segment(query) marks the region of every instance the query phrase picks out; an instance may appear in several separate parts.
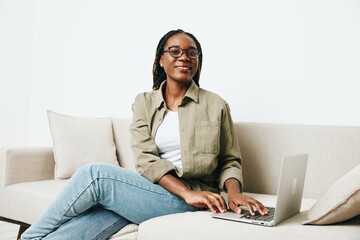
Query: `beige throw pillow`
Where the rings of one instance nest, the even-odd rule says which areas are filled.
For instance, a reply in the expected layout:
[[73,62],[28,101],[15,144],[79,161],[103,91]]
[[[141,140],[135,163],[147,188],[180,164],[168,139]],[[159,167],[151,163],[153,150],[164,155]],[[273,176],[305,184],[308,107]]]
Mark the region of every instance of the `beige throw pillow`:
[[64,115],[50,111],[47,111],[51,133],[53,140],[54,155],[55,161],[55,179],[63,179],[70,178],[76,170],[78,168],[88,163],[95,162],[103,162],[115,165],[118,165],[116,154],[116,150],[113,137],[112,124],[112,120],[109,118],[82,118]]
[[309,211],[307,216],[308,220],[302,223],[305,224],[317,224],[321,225],[326,224],[331,224],[341,222],[347,220],[360,214],[360,165],[359,165],[345,175],[333,184],[320,198]]

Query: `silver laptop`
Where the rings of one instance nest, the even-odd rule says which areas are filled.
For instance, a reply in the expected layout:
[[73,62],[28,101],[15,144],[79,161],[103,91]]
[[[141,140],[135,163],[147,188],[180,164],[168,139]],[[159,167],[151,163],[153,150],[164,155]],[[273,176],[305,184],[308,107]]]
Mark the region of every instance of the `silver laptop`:
[[242,213],[238,214],[230,211],[223,213],[215,213],[211,215],[214,218],[237,221],[265,226],[274,226],[296,214],[300,211],[301,204],[305,179],[305,175],[308,161],[308,154],[299,154],[295,155],[291,155],[283,157],[280,177],[276,206],[275,208],[267,207],[269,210],[269,215],[263,216],[257,212],[255,216],[251,216],[249,212],[242,207]]

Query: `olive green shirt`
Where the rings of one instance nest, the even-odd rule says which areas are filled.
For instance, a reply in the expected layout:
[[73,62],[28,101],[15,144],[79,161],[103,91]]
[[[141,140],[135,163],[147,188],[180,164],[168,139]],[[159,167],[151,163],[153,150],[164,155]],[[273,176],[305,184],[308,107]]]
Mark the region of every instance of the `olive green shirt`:
[[166,82],[165,80],[158,90],[142,93],[136,96],[135,101],[132,106],[133,114],[133,120],[130,128],[131,136],[131,144],[133,151],[137,170],[146,178],[154,183],[158,182],[165,174],[170,173],[177,177],[186,184],[193,190],[205,190],[217,192],[224,188],[225,181],[230,178],[236,178],[243,187],[241,161],[241,155],[228,104],[219,96],[213,93],[200,88],[193,82],[192,83],[178,108],[180,139],[181,150],[182,168],[175,167],[171,161],[160,158],[157,147],[155,143],[155,136],[158,128],[163,121],[164,115],[167,110],[163,95],[161,90]]

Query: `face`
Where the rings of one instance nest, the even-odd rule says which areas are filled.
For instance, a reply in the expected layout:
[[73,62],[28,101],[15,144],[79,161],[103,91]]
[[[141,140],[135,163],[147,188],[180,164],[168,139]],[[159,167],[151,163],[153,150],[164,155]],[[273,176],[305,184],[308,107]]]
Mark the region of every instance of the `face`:
[[[189,58],[185,52],[178,58],[171,56],[168,51],[164,52],[160,60],[160,64],[162,65],[167,76],[167,81],[173,81],[187,83],[193,78],[196,73],[198,69],[198,58]],[[196,44],[191,37],[183,33],[179,33],[174,35],[168,39],[164,47],[164,50],[170,47],[177,46],[184,50],[196,48]]]

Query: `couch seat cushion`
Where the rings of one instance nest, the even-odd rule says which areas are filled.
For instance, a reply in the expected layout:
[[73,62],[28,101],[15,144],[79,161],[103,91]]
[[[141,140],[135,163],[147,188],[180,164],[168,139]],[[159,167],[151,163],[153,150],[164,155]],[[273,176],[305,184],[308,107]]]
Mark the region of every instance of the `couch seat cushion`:
[[[307,226],[301,224],[306,218],[307,211],[316,200],[312,199],[304,199],[300,213],[286,220],[275,227],[267,227],[210,218],[211,212],[207,211],[201,212],[190,212],[165,216],[160,217],[149,220],[139,225],[138,240],[166,240],[170,239],[175,240],[221,240],[242,239],[241,235],[254,240],[259,239],[317,239],[342,239],[347,240],[358,239],[360,232],[359,224],[360,219],[354,219],[351,221],[341,224],[329,226]],[[268,206],[275,206],[276,197],[267,195],[249,194],[262,202]]]
[[[34,222],[52,201],[58,194],[68,181],[69,180],[46,180],[42,181],[39,181],[14,184],[4,188],[0,193],[0,216],[5,216],[10,219],[30,224]],[[135,240],[137,232],[137,224],[129,224],[122,229],[110,238],[112,240]]]
[[43,180],[45,181],[40,181],[21,183],[11,185],[6,187],[1,191],[0,200],[0,216],[5,216],[8,218],[30,224],[41,214],[50,203],[57,195],[67,182],[67,180]]

